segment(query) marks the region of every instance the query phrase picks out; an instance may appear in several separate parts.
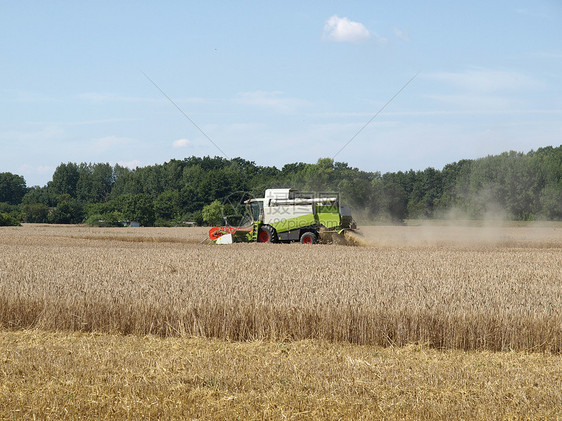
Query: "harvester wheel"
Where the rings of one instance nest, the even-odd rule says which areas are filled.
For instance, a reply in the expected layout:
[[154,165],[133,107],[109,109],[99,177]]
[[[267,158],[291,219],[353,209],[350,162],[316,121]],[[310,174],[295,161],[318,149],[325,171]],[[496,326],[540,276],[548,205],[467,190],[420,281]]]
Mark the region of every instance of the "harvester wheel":
[[276,242],[277,238],[275,230],[270,226],[268,225],[264,225],[259,229],[258,236],[258,242]]
[[317,242],[317,237],[315,233],[313,232],[308,231],[308,232],[303,233],[300,238],[300,243],[303,244],[316,244]]

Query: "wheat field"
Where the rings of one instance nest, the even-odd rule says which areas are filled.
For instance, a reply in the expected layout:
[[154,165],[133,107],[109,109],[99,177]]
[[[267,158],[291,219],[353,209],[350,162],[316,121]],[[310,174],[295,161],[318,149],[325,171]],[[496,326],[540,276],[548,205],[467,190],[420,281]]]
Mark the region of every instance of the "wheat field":
[[562,228],[560,224],[513,226],[443,225],[434,226],[366,227],[353,242],[359,246],[280,244],[239,244],[224,246],[207,244],[205,228],[90,228],[78,226],[27,225],[0,229],[0,419],[235,419],[294,420],[335,419],[561,419],[562,409]]
[[303,246],[299,244],[238,244],[222,247],[202,242],[207,230],[199,228],[113,229],[27,225],[19,228],[0,229],[0,327],[5,330],[36,329],[147,335],[218,338],[228,340],[268,340],[279,341],[313,339],[366,345],[399,346],[415,343],[441,349],[508,351],[545,351],[559,354],[562,349],[562,227],[555,225],[536,227],[439,226],[435,227],[369,227],[363,230],[362,247],[331,245]]

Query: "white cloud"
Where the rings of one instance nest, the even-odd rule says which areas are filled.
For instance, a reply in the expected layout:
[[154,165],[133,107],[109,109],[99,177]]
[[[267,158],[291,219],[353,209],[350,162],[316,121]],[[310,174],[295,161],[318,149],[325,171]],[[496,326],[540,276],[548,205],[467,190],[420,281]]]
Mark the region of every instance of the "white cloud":
[[40,93],[26,92],[19,92],[15,99],[16,102],[27,103],[47,103],[58,102],[62,99],[48,96]]
[[23,142],[30,141],[37,143],[61,139],[65,137],[66,133],[62,128],[57,125],[49,124],[38,130],[30,131],[10,130],[0,131],[0,140]]
[[67,122],[58,122],[59,125],[64,126],[75,126],[92,125],[96,125],[108,123],[112,123],[131,122],[137,121],[137,119],[129,118],[107,118],[109,119],[87,120]]
[[290,112],[299,107],[308,105],[308,102],[297,98],[292,98],[282,97],[283,92],[277,91],[255,91],[253,92],[242,92],[237,94],[236,102],[240,104],[247,105],[271,108],[284,112]]
[[105,136],[107,137],[100,138],[94,141],[94,147],[97,152],[104,152],[113,147],[119,145],[127,144],[131,142],[132,139],[124,137],[112,136]]
[[[336,15],[334,15],[325,21],[323,39],[330,41],[343,42],[360,42],[371,38],[371,34],[362,23],[352,21],[345,17],[341,18]],[[379,38],[380,43],[381,38]]]
[[173,148],[183,148],[188,146],[191,144],[190,140],[183,138],[184,139],[179,139],[174,141],[172,144]]
[[95,103],[118,102],[128,102],[132,103],[143,102],[158,102],[162,100],[160,99],[139,97],[132,97],[111,93],[104,93],[88,92],[77,95],[77,99]]
[[[82,93],[76,96],[77,99],[84,101],[98,104],[101,103],[167,103],[169,100],[163,96],[157,96],[160,95],[156,92],[153,97],[127,96],[113,93],[93,92],[85,92],[87,93]],[[214,104],[225,100],[222,99],[208,98],[200,97],[186,97],[182,98],[173,98],[174,103]]]
[[372,34],[375,39],[377,44],[382,47],[386,46],[388,43],[388,39],[386,38],[373,33]]
[[543,52],[538,52],[530,54],[533,58],[546,59],[552,59],[557,60],[562,59],[562,52],[558,52],[552,51],[549,52],[545,51],[541,51]]
[[456,115],[496,114],[510,112],[515,107],[519,107],[522,105],[516,100],[508,97],[504,97],[496,95],[464,93],[465,94],[434,94],[426,95],[427,98],[446,104],[449,106],[461,107],[464,111],[463,113],[456,113]]
[[123,167],[126,167],[130,169],[136,169],[136,168],[141,166],[141,162],[138,160],[132,160],[130,161],[118,161],[117,164]]
[[410,41],[410,37],[408,32],[396,27],[394,27],[393,30],[396,37],[403,41],[408,42]]
[[55,169],[54,167],[46,165],[43,165],[36,168],[36,170],[37,172],[42,174],[49,173],[53,173]]
[[533,89],[543,86],[540,82],[526,75],[515,72],[478,69],[474,69],[463,72],[442,72],[425,75],[426,77],[432,79],[452,85],[470,92],[477,92],[482,93],[504,91],[519,91],[523,89]]
[[512,71],[474,68],[459,72],[441,72],[422,75],[423,78],[437,82],[436,86],[424,96],[430,99],[447,105],[448,111],[459,110],[469,110],[475,114],[496,114],[508,112],[512,115],[520,110],[528,110],[536,108],[537,104],[533,105],[534,99],[539,91],[544,90],[545,83],[523,73]]
[[[39,183],[35,180],[39,178],[44,178],[45,175],[49,175],[53,173],[56,167],[52,166],[46,165],[41,165],[37,166],[33,164],[26,163],[19,166],[16,173],[24,176],[27,186],[29,187],[33,185],[39,185]],[[37,176],[40,175],[40,177]]]
[[515,9],[515,13],[527,17],[546,19],[552,18],[552,16],[545,12],[540,11],[536,10],[532,10],[524,8],[517,8],[519,9]]

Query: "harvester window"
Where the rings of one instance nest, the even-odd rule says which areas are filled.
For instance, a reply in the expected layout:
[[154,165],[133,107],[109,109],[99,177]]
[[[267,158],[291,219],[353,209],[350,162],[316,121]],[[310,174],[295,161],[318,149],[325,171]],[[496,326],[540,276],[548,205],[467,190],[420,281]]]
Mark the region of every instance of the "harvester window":
[[259,221],[257,220],[263,221],[263,202],[259,201],[255,201],[257,202],[251,202],[250,204],[252,216],[254,221]]

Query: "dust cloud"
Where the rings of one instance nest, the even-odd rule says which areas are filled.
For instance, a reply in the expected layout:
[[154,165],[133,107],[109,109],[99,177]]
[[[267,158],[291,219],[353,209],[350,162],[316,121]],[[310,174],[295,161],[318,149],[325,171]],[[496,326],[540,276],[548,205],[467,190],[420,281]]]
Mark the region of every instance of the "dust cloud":
[[562,223],[526,223],[496,224],[486,221],[437,221],[409,221],[409,225],[397,226],[362,226],[353,236],[356,245],[406,247],[442,246],[453,247],[491,247],[495,246],[512,247],[562,248]]
[[460,247],[544,247],[562,248],[562,221],[513,221],[506,210],[489,197],[478,219],[459,208],[451,208],[436,213],[436,218],[430,219],[413,219],[400,223],[392,222],[390,218],[381,217],[377,220],[371,220],[364,218],[367,214],[366,210],[353,210],[360,222],[358,231],[352,232],[346,232],[345,237],[349,245],[364,246],[420,247],[433,246]]
[[549,247],[562,248],[562,222],[542,221],[529,222],[513,221],[508,220],[508,215],[502,207],[489,204],[487,210],[481,219],[474,220],[462,210],[457,208],[452,208],[441,214],[439,219],[421,219],[407,220],[399,225],[388,222],[381,222],[361,224],[356,232],[346,234],[346,238],[349,244],[363,246],[423,247],[428,246],[469,247],[492,247],[496,246],[511,247]]

